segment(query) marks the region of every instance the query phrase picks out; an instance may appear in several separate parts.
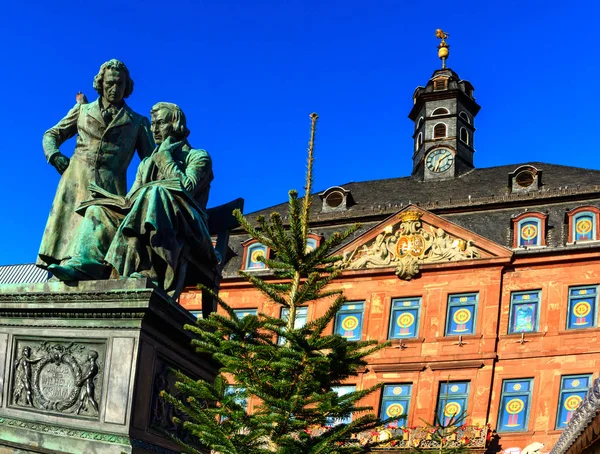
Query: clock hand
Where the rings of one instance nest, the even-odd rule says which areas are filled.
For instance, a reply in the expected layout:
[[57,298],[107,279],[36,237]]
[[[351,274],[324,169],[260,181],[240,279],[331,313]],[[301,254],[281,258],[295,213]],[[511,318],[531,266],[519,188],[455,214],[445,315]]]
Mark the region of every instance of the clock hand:
[[434,167],[434,171],[437,171],[439,167],[442,160],[443,159],[438,159],[435,166]]

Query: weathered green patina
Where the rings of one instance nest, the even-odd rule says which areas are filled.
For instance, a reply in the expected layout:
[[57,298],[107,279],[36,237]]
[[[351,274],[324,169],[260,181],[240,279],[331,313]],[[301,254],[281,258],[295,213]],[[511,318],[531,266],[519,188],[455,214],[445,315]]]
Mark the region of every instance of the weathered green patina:
[[[126,170],[136,149],[142,159],[150,155],[154,147],[147,118],[132,111],[123,100],[133,92],[133,82],[125,65],[117,60],[110,60],[102,65],[94,80],[94,87],[101,97],[89,104],[83,104],[82,97],[78,97],[78,102],[58,124],[46,131],[43,138],[43,147],[48,162],[62,174],[44,233],[38,256],[37,265],[44,267],[72,257],[72,241],[83,217],[75,212],[80,203],[91,197],[88,187],[93,183],[114,194],[126,195]],[[59,145],[78,134],[75,150],[70,160],[59,151]]]
[[213,176],[211,159],[206,151],[192,148],[186,139],[189,133],[183,113],[179,107],[170,103],[158,103],[151,109],[152,131],[158,147],[150,157],[144,159],[139,166],[135,183],[126,197],[119,197],[96,187],[92,188],[93,199],[84,203],[78,211],[85,214],[73,250],[73,257],[61,265],[50,265],[49,270],[63,281],[98,279],[106,279],[114,271],[121,277],[146,277],[172,295],[179,286],[190,257],[194,257],[205,265],[213,266],[218,263],[207,227],[206,208],[210,186]]

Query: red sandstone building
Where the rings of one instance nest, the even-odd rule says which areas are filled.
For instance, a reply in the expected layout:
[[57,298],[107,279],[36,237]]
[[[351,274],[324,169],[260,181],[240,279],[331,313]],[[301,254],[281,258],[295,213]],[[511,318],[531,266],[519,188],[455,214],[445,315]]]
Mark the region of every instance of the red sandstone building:
[[[367,369],[346,386],[361,388],[384,382],[382,391],[367,400],[381,416],[404,415],[403,424],[408,427],[461,411],[466,412],[466,423],[495,428],[502,450],[540,442],[551,448],[600,369],[600,349],[598,321],[598,292],[600,284],[600,171],[539,163],[526,163],[479,169],[473,165],[474,119],[480,109],[473,96],[473,86],[450,69],[436,70],[425,87],[417,87],[409,117],[415,122],[412,176],[334,186],[312,197],[312,247],[333,232],[360,221],[362,228],[340,251],[346,271],[336,285],[343,288],[349,303],[339,312],[331,329],[350,339],[392,340],[392,346],[373,356]],[[241,313],[261,312],[276,316],[286,316],[238,276],[239,269],[270,276],[257,257],[271,253],[265,246],[248,240],[246,233],[237,230],[231,234],[220,296]],[[192,311],[201,310],[201,295],[192,289],[180,297],[183,305]],[[326,309],[315,304],[300,312],[297,324],[320,316]],[[275,211],[286,213],[286,204],[248,216]]]

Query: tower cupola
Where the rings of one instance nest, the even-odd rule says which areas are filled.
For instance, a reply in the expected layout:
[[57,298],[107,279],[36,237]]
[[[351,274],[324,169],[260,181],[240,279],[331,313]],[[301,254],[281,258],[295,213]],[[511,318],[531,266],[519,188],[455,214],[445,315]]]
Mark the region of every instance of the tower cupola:
[[454,178],[473,168],[474,140],[474,119],[480,108],[473,96],[474,89],[470,82],[463,80],[451,69],[446,67],[446,60],[449,55],[449,45],[445,42],[449,35],[438,28],[435,35],[442,40],[438,48],[438,55],[442,62],[442,68],[435,71],[425,87],[417,87],[413,95],[414,104],[408,116],[415,124],[413,139],[413,174],[424,180],[434,180]]

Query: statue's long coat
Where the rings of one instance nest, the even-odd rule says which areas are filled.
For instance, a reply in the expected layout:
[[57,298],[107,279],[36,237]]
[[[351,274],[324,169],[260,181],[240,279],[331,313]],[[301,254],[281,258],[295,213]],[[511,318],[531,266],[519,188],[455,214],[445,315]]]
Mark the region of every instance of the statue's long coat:
[[74,211],[81,202],[92,198],[87,188],[92,182],[114,194],[125,195],[127,191],[126,184],[126,171],[136,149],[142,159],[150,155],[154,147],[147,118],[134,112],[125,104],[115,116],[110,124],[106,125],[102,116],[98,99],[90,104],[75,105],[60,122],[45,133],[43,139],[44,152],[48,160],[55,154],[59,152],[58,147],[68,139],[78,134],[75,150],[68,167],[61,177],[47,223],[38,256],[37,264],[44,267],[52,263],[57,263],[72,256],[72,247],[71,242],[83,218]]

